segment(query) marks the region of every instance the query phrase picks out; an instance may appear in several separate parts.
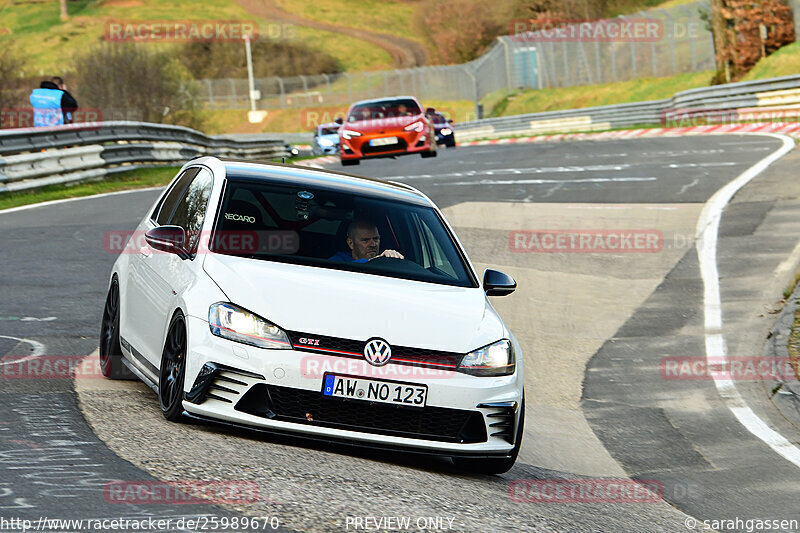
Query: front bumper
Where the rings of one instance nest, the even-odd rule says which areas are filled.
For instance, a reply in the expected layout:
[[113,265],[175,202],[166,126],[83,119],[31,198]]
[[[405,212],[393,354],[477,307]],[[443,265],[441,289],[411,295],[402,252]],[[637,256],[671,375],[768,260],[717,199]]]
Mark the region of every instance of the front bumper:
[[455,141],[454,132],[451,132],[447,134],[443,134],[440,129],[436,134],[437,143],[447,145],[455,145]]
[[339,146],[337,145],[327,146],[323,146],[315,144],[312,151],[313,151],[314,155],[336,155],[339,151]]
[[[349,139],[340,138],[340,156],[342,160],[370,158],[391,157],[399,155],[411,154],[430,151],[432,147],[432,140],[436,135],[426,129],[422,132],[407,131],[389,132],[378,134],[367,134]],[[369,142],[374,139],[386,138],[387,137],[395,137],[399,140],[396,144],[372,147]]]
[[[384,367],[374,367],[361,360],[289,350],[267,350],[239,344],[211,335],[207,321],[191,317],[190,338],[186,372],[184,410],[193,416],[271,432],[300,434],[313,439],[369,446],[385,446],[432,454],[484,457],[505,457],[512,451],[522,395],[522,378],[517,375],[493,378],[481,378],[450,371],[432,371],[418,367],[388,364]],[[330,398],[321,393],[324,372],[422,384],[428,387],[426,408],[415,408],[357,400]]]

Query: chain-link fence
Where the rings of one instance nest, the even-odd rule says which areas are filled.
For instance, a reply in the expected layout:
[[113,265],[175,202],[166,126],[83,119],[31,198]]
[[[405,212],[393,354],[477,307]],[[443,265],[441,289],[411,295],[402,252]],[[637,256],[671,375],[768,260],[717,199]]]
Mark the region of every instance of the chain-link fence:
[[[406,94],[412,94],[423,100],[468,100],[476,102],[488,94],[501,89],[560,87],[613,82],[648,77],[657,77],[714,69],[714,39],[703,16],[709,9],[707,0],[699,1],[603,21],[565,23],[556,21],[549,27],[532,27],[524,20],[518,28],[511,28],[515,34],[499,38],[491,49],[476,60],[460,65],[422,67],[409,69],[290,77],[256,78],[255,83],[256,107],[262,109],[320,106],[346,106],[356,100]],[[245,109],[249,107],[249,89],[247,79],[201,79],[201,96],[210,108],[232,108]],[[799,5],[800,0],[790,0]]]
[[561,28],[548,27],[546,23],[533,26],[530,31],[502,38],[510,47],[511,87],[564,87],[578,85],[606,83],[649,77],[659,77],[715,69],[713,37],[703,16],[709,12],[708,2],[700,1],[664,9],[656,9],[608,20],[575,23]]
[[[474,99],[476,81],[470,69],[463,65],[381,71],[357,72],[289,77],[255,78],[254,83],[256,94],[256,107],[263,109],[319,106],[346,106],[357,100],[404,94],[411,94],[423,99]],[[248,79],[200,79],[200,97],[212,108],[249,108]]]

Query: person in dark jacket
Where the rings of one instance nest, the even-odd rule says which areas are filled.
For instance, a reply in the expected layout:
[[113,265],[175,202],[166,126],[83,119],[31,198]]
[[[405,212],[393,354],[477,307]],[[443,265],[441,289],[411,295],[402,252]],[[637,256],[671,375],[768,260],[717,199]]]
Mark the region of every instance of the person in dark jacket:
[[78,109],[78,104],[74,97],[67,90],[66,85],[61,77],[54,76],[51,81],[56,85],[59,90],[64,91],[61,100],[61,106],[64,122],[66,124],[73,123],[74,119],[74,112]]

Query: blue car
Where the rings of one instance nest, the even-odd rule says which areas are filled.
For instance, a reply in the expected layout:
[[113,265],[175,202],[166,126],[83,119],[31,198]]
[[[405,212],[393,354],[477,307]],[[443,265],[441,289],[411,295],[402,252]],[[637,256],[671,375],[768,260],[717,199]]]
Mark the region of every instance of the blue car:
[[340,124],[336,122],[332,122],[319,125],[316,127],[312,144],[312,153],[316,155],[339,154],[339,132]]

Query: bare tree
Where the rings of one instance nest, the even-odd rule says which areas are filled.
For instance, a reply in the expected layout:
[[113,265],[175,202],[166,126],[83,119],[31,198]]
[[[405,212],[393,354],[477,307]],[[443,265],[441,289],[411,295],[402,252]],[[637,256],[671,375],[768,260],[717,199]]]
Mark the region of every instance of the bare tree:
[[18,120],[19,116],[13,111],[15,108],[19,109],[23,101],[23,91],[19,74],[23,64],[22,60],[19,57],[10,47],[0,48],[0,128],[13,127],[20,127]]
[[748,72],[761,58],[794,41],[794,27],[792,9],[785,0],[760,0],[756,2],[749,0],[711,0],[710,9],[710,24],[715,46],[717,71],[715,81],[725,83],[738,80]]
[[69,17],[67,5],[67,0],[60,0],[60,17],[61,21],[66,21]]

